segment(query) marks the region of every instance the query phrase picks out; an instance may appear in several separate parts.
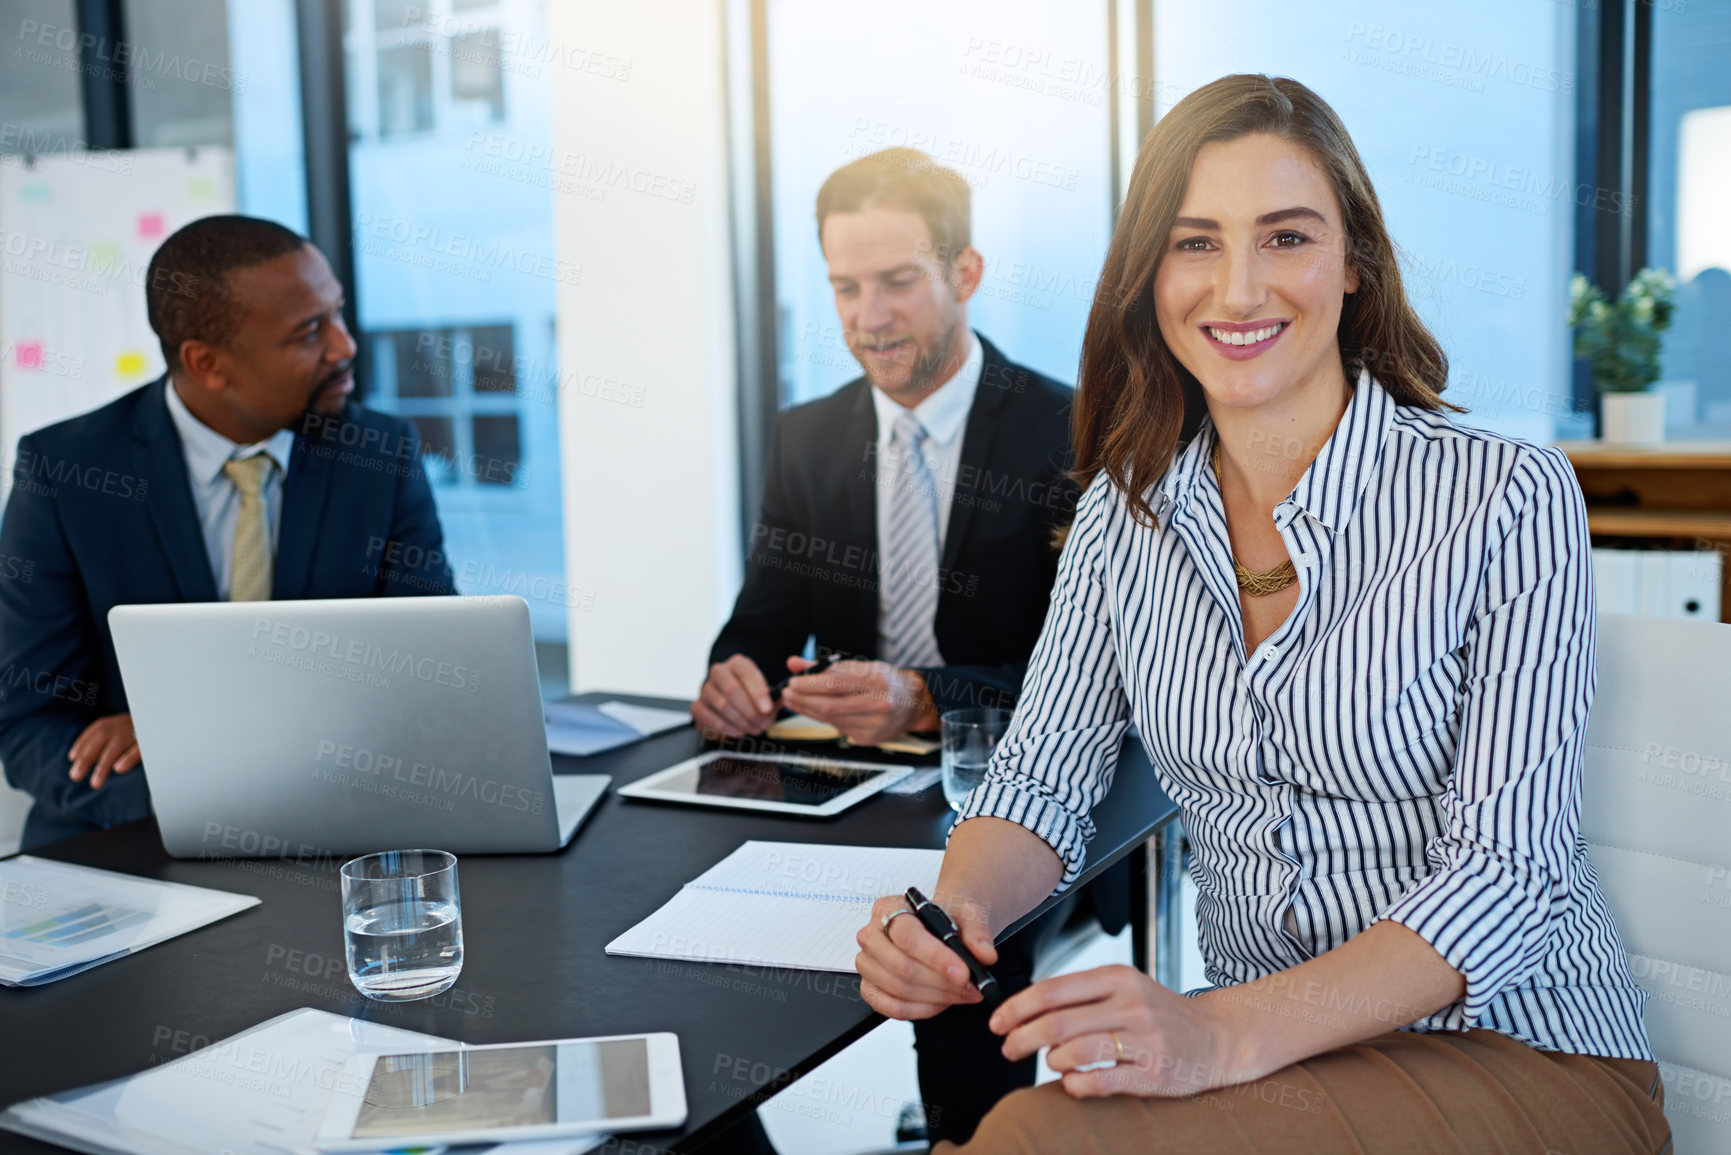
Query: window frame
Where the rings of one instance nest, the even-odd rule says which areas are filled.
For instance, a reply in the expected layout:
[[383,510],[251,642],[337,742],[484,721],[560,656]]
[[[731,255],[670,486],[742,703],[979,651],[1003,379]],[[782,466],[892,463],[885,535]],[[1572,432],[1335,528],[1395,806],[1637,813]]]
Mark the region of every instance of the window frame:
[[[1653,0],[1604,0],[1578,9],[1576,28],[1576,125],[1575,178],[1577,187],[1618,193],[1631,210],[1622,214],[1595,208],[1595,196],[1576,206],[1574,221],[1574,268],[1613,297],[1647,261],[1648,199]],[[1573,363],[1572,400],[1574,410],[1590,414],[1594,438],[1602,435],[1600,411],[1588,364],[1578,360]]]
[[[473,423],[475,418],[510,417],[517,423],[518,446],[511,482],[489,481],[458,465],[447,475],[428,467],[429,479],[438,490],[492,493],[520,487],[524,453],[523,427],[525,420],[522,389],[515,372],[516,326],[508,319],[503,322],[476,322],[432,328],[380,329],[367,333],[378,374],[373,401],[382,409],[412,422],[418,418],[444,418],[450,422],[453,460],[459,463],[494,457],[477,451]],[[449,391],[441,395],[403,395],[396,389],[402,375],[394,370],[398,354],[398,336],[405,334],[430,334],[448,343]],[[476,335],[479,330],[503,327],[511,332],[513,390],[507,392],[475,389],[477,350],[485,348]],[[471,350],[467,360],[454,354],[462,346]]]

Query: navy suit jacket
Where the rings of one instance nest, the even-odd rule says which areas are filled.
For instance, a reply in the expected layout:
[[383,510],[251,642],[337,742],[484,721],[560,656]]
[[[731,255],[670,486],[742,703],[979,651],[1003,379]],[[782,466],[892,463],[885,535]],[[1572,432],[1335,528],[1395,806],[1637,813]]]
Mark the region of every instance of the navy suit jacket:
[[[19,441],[12,488],[0,530],[0,758],[9,782],[37,799],[26,829],[26,846],[147,816],[151,806],[143,767],[110,779],[100,791],[68,778],[68,749],[81,730],[100,717],[129,711],[106,615],[116,605],[216,601],[217,594],[179,438],[165,403],[166,376],[89,413],[27,435]],[[407,422],[350,403],[339,417],[308,416],[298,430],[282,493],[272,595],[277,600],[455,593],[430,486],[420,464],[418,439]]]
[[[1053,534],[1072,519],[1078,491],[1069,477],[1071,388],[1009,361],[984,338],[982,378],[968,414],[940,566],[935,632],[946,666],[921,671],[939,710],[975,706],[1013,707],[1046,614],[1059,556]],[[712,663],[740,653],[749,656],[772,684],[786,676],[785,657],[800,653],[813,634],[821,651],[848,657],[876,657],[879,566],[876,485],[877,423],[869,385],[862,376],[825,398],[787,410],[774,423],[759,521],[753,526],[744,584],[733,612],[711,650]]]

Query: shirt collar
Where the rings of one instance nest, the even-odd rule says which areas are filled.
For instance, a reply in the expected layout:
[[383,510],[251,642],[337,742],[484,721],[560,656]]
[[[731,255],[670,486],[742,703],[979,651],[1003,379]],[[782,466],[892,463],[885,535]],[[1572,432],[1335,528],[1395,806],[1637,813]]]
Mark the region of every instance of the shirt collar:
[[1289,497],[1295,506],[1336,533],[1343,529],[1351,520],[1373,474],[1385,435],[1395,415],[1395,402],[1367,371],[1361,369],[1358,382],[1337,426]]
[[182,401],[171,378],[165,384],[167,407],[180,439],[189,471],[201,485],[211,485],[221,473],[223,467],[230,459],[243,459],[262,452],[270,456],[285,475],[295,442],[293,430],[281,430],[265,441],[245,446],[235,443],[210,428],[192,414]]
[[[970,329],[966,335],[970,345],[968,356],[955,373],[911,411],[932,441],[946,448],[962,431],[982,377],[984,358],[982,343]],[[871,394],[881,436],[887,435],[899,415],[907,410],[872,385]]]
[[[1367,370],[1361,370],[1345,411],[1335,429],[1286,500],[1336,533],[1350,522],[1373,473],[1384,437],[1395,415],[1395,402]],[[1205,417],[1194,438],[1176,457],[1156,493],[1155,516],[1162,516],[1168,506],[1177,507],[1188,503],[1208,466],[1217,436],[1211,421]]]

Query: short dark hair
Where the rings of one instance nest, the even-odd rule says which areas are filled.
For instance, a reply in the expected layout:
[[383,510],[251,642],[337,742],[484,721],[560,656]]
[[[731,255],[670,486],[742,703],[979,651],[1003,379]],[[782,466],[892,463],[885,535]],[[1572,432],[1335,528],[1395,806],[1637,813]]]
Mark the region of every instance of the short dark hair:
[[179,366],[179,348],[184,341],[194,339],[220,345],[233,335],[238,322],[237,305],[227,280],[229,274],[300,250],[309,243],[306,238],[275,222],[242,215],[214,215],[193,221],[168,237],[152,256],[146,274],[147,315],[170,370]]
[[971,243],[971,190],[966,180],[957,171],[941,165],[923,151],[907,148],[890,148],[865,156],[838,169],[827,178],[818,193],[816,212],[821,247],[823,222],[833,213],[859,212],[872,207],[895,208],[918,213],[927,224],[937,259],[947,266]]

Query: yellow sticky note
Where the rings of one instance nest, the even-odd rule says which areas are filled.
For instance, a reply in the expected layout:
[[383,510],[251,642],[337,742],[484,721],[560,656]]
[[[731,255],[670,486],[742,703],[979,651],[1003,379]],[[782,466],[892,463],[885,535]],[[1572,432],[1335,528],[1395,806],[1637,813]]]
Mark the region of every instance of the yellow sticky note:
[[94,242],[89,246],[88,253],[89,261],[92,271],[99,273],[105,273],[115,268],[119,263],[121,254],[117,243],[105,242]]
[[146,358],[143,352],[129,351],[120,354],[117,359],[116,368],[117,375],[124,377],[136,377],[146,372]]
[[214,181],[207,177],[195,177],[189,179],[187,183],[187,195],[190,200],[197,201],[214,199],[216,192]]

